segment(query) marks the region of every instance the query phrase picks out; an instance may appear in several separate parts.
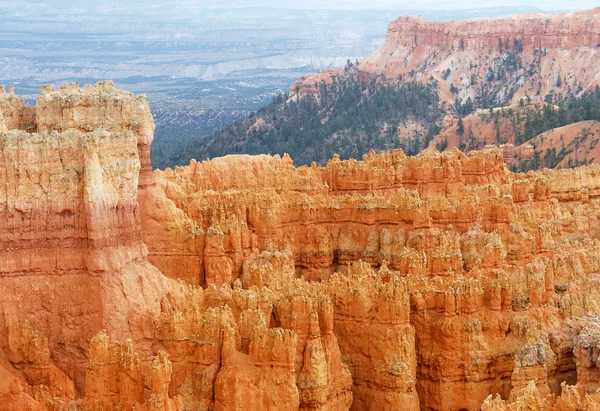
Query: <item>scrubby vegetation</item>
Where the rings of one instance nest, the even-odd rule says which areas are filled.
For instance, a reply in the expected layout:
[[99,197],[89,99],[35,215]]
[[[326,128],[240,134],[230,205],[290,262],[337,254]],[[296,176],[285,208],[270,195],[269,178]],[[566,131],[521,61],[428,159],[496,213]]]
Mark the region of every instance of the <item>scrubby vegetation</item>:
[[[380,150],[402,148],[408,155],[419,153],[439,133],[443,116],[448,113],[459,117],[457,132],[461,140],[460,149],[464,151],[482,148],[471,127],[466,130],[462,118],[478,108],[490,109],[483,120],[495,122],[498,144],[509,142],[519,145],[548,130],[585,120],[600,120],[600,88],[575,99],[570,93],[546,97],[547,105],[539,109],[532,109],[525,99],[518,107],[492,111],[497,90],[483,86],[481,95],[450,107],[440,103],[437,84],[433,78],[429,84],[400,81],[394,84],[385,83],[376,78],[366,80],[360,76],[352,63],[348,62],[342,75],[334,78],[332,83],[321,83],[316,94],[298,99],[287,93],[274,97],[272,103],[208,137],[198,137],[184,144],[163,144],[153,152],[154,165],[167,166],[188,163],[191,158],[199,160],[230,154],[277,154],[290,153],[296,164],[325,163],[335,152],[343,158],[359,158],[371,149]],[[489,82],[489,78],[503,78],[523,66],[519,58],[519,43],[484,79],[473,78],[471,82]],[[556,147],[541,158],[535,158],[521,164],[522,170],[554,166],[562,161],[566,151]],[[499,119],[512,121],[512,136],[502,135]],[[447,141],[436,144],[439,150],[447,149]],[[512,93],[508,93],[506,99],[512,99]]]
[[524,132],[517,136],[516,144],[521,144],[546,131],[555,128],[582,121],[589,120],[600,121],[600,89],[598,86],[594,92],[586,94],[579,98],[572,98],[567,100],[555,101],[550,100],[550,104],[546,106],[540,111],[528,111],[526,116],[523,120],[525,123]]
[[376,80],[362,81],[348,71],[352,70],[351,65],[347,70],[347,74],[337,79],[331,84],[321,83],[318,97],[292,98],[287,94],[275,97],[271,104],[207,138],[194,141],[179,152],[179,158],[173,158],[173,153],[167,153],[169,160],[179,164],[186,163],[190,158],[203,159],[235,153],[257,154],[262,153],[278,154],[289,153],[297,164],[308,164],[314,161],[324,164],[335,152],[343,158],[358,157],[372,149],[379,150],[401,148],[410,154],[415,154],[424,148],[439,131],[443,113],[440,106],[436,84],[403,83],[381,86]]

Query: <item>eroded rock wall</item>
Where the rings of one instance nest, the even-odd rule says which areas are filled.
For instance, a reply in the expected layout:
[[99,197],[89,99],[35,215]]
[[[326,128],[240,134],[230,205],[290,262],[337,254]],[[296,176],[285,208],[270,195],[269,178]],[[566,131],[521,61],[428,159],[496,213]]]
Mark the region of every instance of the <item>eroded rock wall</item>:
[[[600,253],[600,167],[591,166],[568,170],[510,173],[498,153],[425,153],[409,158],[400,151],[371,153],[360,161],[332,158],[325,167],[294,167],[289,156],[232,156],[155,173],[142,184],[140,141],[152,141],[146,101],[102,84],[85,87],[45,88],[38,102],[35,132],[6,126],[0,129],[1,231],[0,298],[0,409],[157,410],[375,410],[379,409],[430,410],[595,409],[600,384],[599,351]],[[64,111],[65,123],[55,120]]]
[[[598,48],[600,44],[600,7],[589,10],[566,14],[526,14],[494,18],[470,19],[446,22],[432,21],[417,17],[401,17],[389,24],[385,45],[364,58],[350,73],[357,81],[382,80],[386,83],[415,81],[436,84],[441,101],[477,104],[480,100],[486,108],[514,104],[525,98],[541,101],[549,95],[573,96],[594,90],[599,83],[595,68],[598,64]],[[342,68],[305,76],[290,87],[291,96],[319,96],[321,83],[331,84],[336,78],[348,75]]]
[[[23,380],[12,385],[15,396],[75,398],[84,394],[89,345],[94,336],[104,328],[115,338],[124,340],[129,337],[148,365],[151,353],[149,316],[160,314],[162,297],[171,289],[168,279],[146,261],[147,248],[142,239],[137,190],[144,172],[140,165],[140,141],[151,142],[153,122],[146,100],[115,89],[109,81],[81,89],[74,84],[55,92],[52,87],[43,87],[37,107],[24,107],[22,100],[9,93],[1,94],[3,117],[10,120],[0,135],[0,236],[0,287],[2,294],[0,313],[0,346],[9,353],[4,368],[15,377],[24,376]],[[32,348],[42,350],[40,354],[22,353],[18,345],[22,338],[29,348],[31,332],[39,333]],[[19,111],[31,114],[31,123],[17,122]],[[49,393],[30,392],[27,385],[48,389]],[[27,324],[33,331],[19,332],[19,324]],[[133,105],[139,112],[126,114]],[[127,122],[139,124],[138,129]]]
[[[577,384],[579,374],[574,351],[582,322],[595,311],[598,232],[594,224],[599,171],[597,167],[515,174],[508,171],[498,153],[475,153],[469,156],[456,151],[439,154],[424,153],[410,158],[399,151],[365,155],[362,161],[333,159],[324,167],[293,167],[286,158],[234,156],[156,173],[159,190],[172,200],[172,206],[205,231],[204,266],[196,266],[206,286],[267,286],[279,294],[293,275],[299,285],[311,280],[311,287],[323,287],[333,302],[333,329],[343,358],[353,378],[353,409],[369,409],[375,404],[429,410],[477,410],[491,393],[511,402],[520,397],[532,381],[542,396],[559,395],[561,384]],[[376,291],[378,282],[403,282],[401,291]],[[257,183],[257,173],[265,173],[263,189]],[[380,309],[389,314],[385,320],[378,318]],[[248,256],[242,265],[237,261],[245,252]]]

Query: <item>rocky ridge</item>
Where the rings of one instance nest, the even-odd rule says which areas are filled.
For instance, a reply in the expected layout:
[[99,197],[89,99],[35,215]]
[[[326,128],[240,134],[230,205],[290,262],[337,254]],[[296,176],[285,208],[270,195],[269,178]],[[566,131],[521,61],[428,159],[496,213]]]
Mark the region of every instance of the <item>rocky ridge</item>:
[[[343,159],[358,158],[372,149],[379,151],[401,148],[407,153],[416,154],[426,148],[492,149],[502,153],[512,170],[571,167],[595,162],[597,158],[595,138],[591,137],[589,121],[600,122],[600,77],[598,73],[600,38],[600,7],[576,13],[551,15],[529,14],[489,19],[476,19],[445,22],[430,21],[415,17],[402,17],[389,24],[386,44],[359,62],[348,62],[345,67],[333,70],[329,69],[303,78],[292,85],[288,93],[274,98],[272,103],[207,138],[190,143],[184,150],[172,150],[168,157],[171,164],[188,164],[191,158],[204,159],[233,154],[290,153],[298,164],[325,164],[336,152]],[[495,112],[542,111],[552,105],[557,113],[530,119],[529,125],[539,129],[534,135],[520,117],[490,121],[480,121],[489,109]],[[458,133],[453,129],[460,118],[475,121],[479,126]],[[551,142],[562,135],[565,150]],[[542,134],[556,128],[556,138]],[[589,157],[580,152],[583,147],[590,152]],[[526,139],[517,138],[520,132]]]
[[597,163],[600,158],[598,142],[600,137],[600,122],[593,120],[578,121],[562,126],[550,127],[536,135],[536,133],[527,138],[526,133],[532,134],[528,128],[535,128],[536,122],[543,123],[536,118],[543,118],[545,111],[559,112],[560,108],[542,102],[531,102],[527,104],[522,103],[488,110],[477,110],[472,114],[459,119],[448,115],[444,120],[442,130],[430,143],[427,150],[432,151],[442,151],[458,148],[466,152],[473,150],[492,151],[501,153],[508,167],[513,170],[522,170],[548,168],[570,168],[588,164]]
[[[384,82],[410,81],[429,82],[433,81],[438,84],[441,99],[448,102],[466,103],[469,99],[479,107],[511,105],[526,97],[542,100],[549,95],[573,96],[594,90],[600,81],[597,75],[600,41],[600,7],[580,12],[554,15],[528,14],[489,19],[476,19],[445,22],[431,21],[416,17],[402,17],[389,24],[385,45],[365,58],[358,64],[356,76],[365,79],[381,77]],[[319,87],[314,85],[331,81],[344,74],[343,69],[307,76],[290,87],[291,95],[319,95]]]
[[592,165],[569,170],[511,173],[497,152],[463,154],[457,150],[407,157],[401,150],[367,155],[360,161],[332,158],[325,167],[295,167],[290,156],[231,156],[152,173],[143,164],[152,136],[152,118],[144,98],[119,91],[107,82],[92,86],[43,89],[35,109],[10,93],[0,93],[0,107],[9,107],[0,133],[2,262],[0,282],[0,409],[80,410],[242,410],[376,410],[516,410],[525,405],[536,410],[597,409],[599,376],[597,363],[600,248],[598,224],[600,187],[600,168]]

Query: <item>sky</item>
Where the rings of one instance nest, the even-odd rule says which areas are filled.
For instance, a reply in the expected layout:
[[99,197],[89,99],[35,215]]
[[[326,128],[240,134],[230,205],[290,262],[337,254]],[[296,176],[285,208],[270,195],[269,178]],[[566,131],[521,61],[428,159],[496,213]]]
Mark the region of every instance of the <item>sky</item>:
[[169,10],[171,14],[200,10],[204,8],[224,8],[257,7],[280,8],[316,9],[328,8],[339,9],[355,9],[359,8],[409,10],[450,10],[507,6],[512,7],[534,7],[544,10],[582,10],[598,6],[598,0],[497,0],[421,0],[417,2],[413,0],[176,0],[106,0],[102,1],[92,0],[0,0],[0,11],[11,13],[46,12],[65,11],[70,14],[76,14],[94,11],[100,11],[107,14],[129,14],[136,13],[145,14],[160,10]]
[[[476,8],[507,6],[535,6],[546,10],[583,9],[598,7],[598,0],[572,0],[568,1],[560,0],[527,1],[519,0],[494,0],[490,1],[472,0],[420,0],[418,1],[396,0],[286,0],[247,0],[243,1],[230,1],[229,3],[242,4],[246,6],[282,7],[297,8],[377,8],[404,9],[453,9]],[[217,5],[223,5],[224,2],[214,2],[210,0],[206,0],[206,4],[213,3]]]

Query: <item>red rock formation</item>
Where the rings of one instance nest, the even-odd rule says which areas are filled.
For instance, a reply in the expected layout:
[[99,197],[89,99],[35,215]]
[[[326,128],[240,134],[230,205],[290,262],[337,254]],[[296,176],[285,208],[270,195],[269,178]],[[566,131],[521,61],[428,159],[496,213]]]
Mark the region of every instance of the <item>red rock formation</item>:
[[35,122],[38,132],[48,132],[55,130],[75,129],[84,132],[88,132],[101,128],[110,132],[122,132],[131,131],[137,139],[137,147],[139,152],[140,170],[139,183],[141,187],[153,184],[150,160],[150,146],[153,140],[154,128],[154,122],[147,102],[144,96],[134,96],[130,93],[115,89],[112,81],[102,81],[93,86],[87,85],[80,89],[78,82],[69,85],[63,84],[57,93],[52,86],[43,87],[36,101]]
[[466,50],[484,50],[490,48],[504,47],[507,39],[512,47],[514,39],[521,40],[523,47],[531,47],[552,49],[557,48],[566,49],[578,47],[597,47],[600,40],[600,22],[595,18],[600,10],[595,9],[571,14],[553,15],[529,14],[498,18],[487,18],[456,21],[446,23],[431,21],[416,17],[402,17],[390,24],[388,30],[387,41],[402,47],[415,47],[419,46],[445,48],[452,46]]
[[[367,154],[361,161],[333,159],[324,167],[294,167],[289,156],[234,156],[153,173],[156,184],[140,184],[140,140],[151,123],[136,125],[145,101],[102,85],[43,93],[35,133],[8,127],[1,128],[0,207],[1,259],[0,275],[0,409],[79,410],[107,409],[172,411],[185,409],[320,410],[424,409],[444,411],[537,409],[541,410],[596,409],[599,400],[598,331],[600,252],[600,169],[596,166],[515,174],[508,171],[498,152],[464,154],[456,150],[408,157],[400,151]],[[52,120],[63,103],[67,114],[64,124]],[[113,113],[115,101],[123,100],[124,113]],[[121,119],[103,119],[102,110]]]
[[70,399],[75,399],[75,391],[73,383],[70,378],[66,375],[53,364],[50,358],[50,354],[47,337],[38,331],[33,329],[29,323],[26,321],[20,324],[9,323],[8,330],[8,358],[15,368],[22,371],[26,377],[28,383],[33,386],[38,386],[43,385],[48,388],[50,395],[54,397],[62,397]]
[[[472,114],[461,119],[463,131],[459,132],[458,120],[450,115],[445,118],[442,130],[429,144],[428,151],[458,148],[464,151],[477,150],[502,154],[507,166],[512,169],[529,168],[564,168],[596,163],[600,157],[598,142],[600,138],[600,123],[593,121],[582,121],[546,131],[524,142],[518,140],[519,136],[523,136],[525,129],[525,119],[534,112],[540,112],[549,106],[545,103],[534,102],[526,104],[519,104],[488,110],[477,110]],[[558,108],[551,106],[554,111]]]
[[7,93],[4,86],[0,86],[0,111],[2,112],[5,125],[9,130],[18,129],[22,128],[22,121],[26,107],[23,98],[16,96],[12,87],[11,88],[9,93]]
[[441,132],[429,143],[429,149],[444,147],[448,149],[459,148],[463,151],[480,150],[492,145],[506,147],[502,152],[508,165],[513,165],[519,159],[513,159],[512,153],[508,147],[520,145],[517,139],[518,134],[523,134],[525,130],[525,122],[529,115],[541,113],[548,104],[537,102],[521,103],[508,106],[485,110],[480,109],[469,115],[462,118],[463,127],[462,135],[459,131],[459,119],[449,115],[445,117]]
[[[446,22],[429,21],[418,17],[402,17],[389,24],[385,45],[363,59],[357,67],[357,72],[351,74],[363,79],[368,78],[377,79],[381,74],[389,82],[394,82],[401,78],[406,81],[429,82],[433,79],[438,83],[442,100],[466,102],[469,97],[474,101],[483,91],[497,103],[516,103],[525,96],[543,101],[543,97],[549,94],[571,95],[594,89],[600,82],[594,69],[599,64],[597,49],[600,45],[600,7],[587,11],[556,15],[528,14],[489,19],[475,19]],[[339,70],[334,72],[328,71],[303,78],[290,87],[291,95],[319,94],[316,85],[324,81],[331,82],[331,76],[341,76],[344,72]]]
[[[112,88],[110,82],[79,89],[74,86],[57,92],[45,87],[38,106],[29,111],[35,112],[34,133],[10,127],[0,134],[2,148],[0,181],[1,246],[0,287],[3,291],[0,319],[0,329],[10,337],[0,340],[0,347],[10,351],[7,358],[16,369],[28,374],[27,383],[35,387],[48,387],[51,394],[69,398],[69,379],[74,382],[79,396],[83,393],[89,341],[102,328],[118,339],[132,338],[136,349],[148,352],[148,315],[160,313],[160,300],[170,286],[167,279],[144,259],[147,251],[142,239],[137,193],[140,177],[139,143],[142,137],[134,133],[152,129],[152,118],[146,101]],[[41,357],[19,354],[11,345],[11,339],[29,338],[16,325],[26,321],[41,335],[33,340],[47,347]],[[22,101],[10,98],[18,102],[3,114],[22,110]],[[140,127],[124,124],[124,118],[111,118],[118,112]],[[135,107],[136,112],[127,114],[129,107]]]
[[[168,187],[174,202],[190,218],[209,227],[215,224],[214,204],[219,204],[219,217],[225,222],[234,215],[256,234],[253,252],[241,273],[229,279],[241,278],[241,286],[268,286],[285,298],[283,307],[293,304],[297,297],[284,297],[291,275],[287,254],[292,256],[298,275],[320,280],[334,302],[333,328],[343,360],[348,364],[353,380],[353,407],[366,410],[375,404],[441,410],[478,409],[490,393],[498,393],[506,399],[518,398],[532,380],[543,394],[559,393],[561,382],[575,383],[576,366],[572,352],[577,332],[562,328],[564,312],[571,318],[579,318],[591,309],[581,307],[578,283],[594,272],[596,242],[569,243],[574,220],[593,239],[598,232],[584,222],[588,217],[568,217],[573,223],[561,223],[562,230],[546,219],[563,219],[561,209],[576,200],[589,204],[596,194],[596,167],[556,172],[549,171],[517,175],[507,172],[500,156],[476,154],[469,157],[457,152],[422,154],[411,159],[398,152],[365,156],[362,162],[333,160],[324,168],[290,168],[279,166],[266,175],[281,181],[282,191],[272,190],[268,181],[263,189],[244,189],[243,185],[233,181],[229,189],[220,185],[219,203],[215,203],[212,184],[222,184],[222,179],[190,186],[195,177],[182,178],[199,167],[196,163],[176,171],[157,172],[159,186]],[[384,308],[400,319],[380,321],[368,304],[384,304],[382,292],[367,291],[369,282],[397,277],[387,266],[407,277],[411,308],[392,292],[395,308]],[[394,341],[406,341],[407,346],[382,340],[380,349],[373,338],[360,335],[353,316],[358,316],[361,325],[373,321],[363,332],[379,327],[391,332],[395,323],[399,333]],[[351,267],[347,274],[330,276],[333,271],[344,271],[359,259],[369,264],[358,271],[368,273],[370,265],[381,271],[364,284]],[[385,358],[395,358],[409,374],[390,368],[389,375],[372,372],[386,369]],[[370,354],[368,361],[360,360],[363,350],[392,353],[396,348],[402,351],[389,357]],[[584,254],[589,268],[579,268],[578,280],[568,279]],[[223,167],[223,174],[230,166],[224,161],[202,163],[202,168]],[[300,175],[308,176],[304,191],[291,184]],[[247,157],[228,157],[232,165],[257,161]],[[298,331],[296,325],[278,323],[278,307],[271,323]],[[277,257],[272,248],[289,250]],[[555,308],[542,310],[548,303]],[[321,348],[315,345],[317,359]],[[298,382],[302,401],[302,383]]]
[[144,383],[139,360],[130,340],[119,344],[110,344],[108,337],[105,333],[101,332],[93,338],[90,344],[89,355],[90,359],[86,372],[85,397],[86,409],[132,409],[134,405],[143,403],[144,399],[143,393]]

